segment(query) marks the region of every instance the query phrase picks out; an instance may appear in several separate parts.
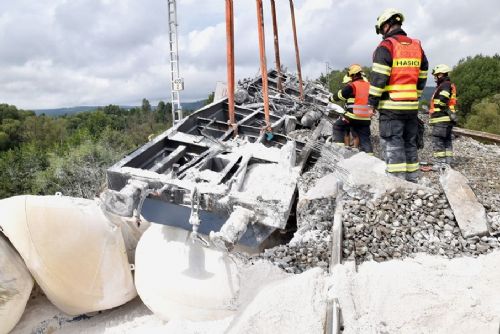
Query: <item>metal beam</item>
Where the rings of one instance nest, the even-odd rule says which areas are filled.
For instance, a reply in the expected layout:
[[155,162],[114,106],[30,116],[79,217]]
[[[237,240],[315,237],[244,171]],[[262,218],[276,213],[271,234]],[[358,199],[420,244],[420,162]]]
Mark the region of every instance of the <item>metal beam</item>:
[[262,88],[266,127],[265,131],[270,129],[269,103],[268,88],[268,80],[267,65],[265,49],[264,21],[263,16],[263,7],[262,0],[256,0],[257,10],[258,28],[259,40],[260,62],[261,71],[262,79]]
[[298,74],[299,84],[300,96],[301,100],[304,100],[303,84],[301,71],[300,54],[298,45],[298,41],[296,28],[296,24],[295,17],[293,0],[289,0],[291,13],[292,28],[293,28],[294,41],[296,56],[297,70]]
[[237,133],[237,125],[235,121],[235,104],[234,100],[235,82],[234,57],[234,19],[233,4],[233,0],[226,0],[226,22],[227,56],[227,69],[228,87],[227,91],[228,97],[228,103],[229,123],[230,127],[234,130],[235,136]]
[[270,0],[271,2],[272,19],[273,23],[274,42],[275,52],[275,57],[276,67],[278,75],[278,80],[277,87],[279,92],[283,92],[282,81],[281,66],[280,57],[279,40],[279,36],[277,22],[277,18],[275,4],[275,0]]

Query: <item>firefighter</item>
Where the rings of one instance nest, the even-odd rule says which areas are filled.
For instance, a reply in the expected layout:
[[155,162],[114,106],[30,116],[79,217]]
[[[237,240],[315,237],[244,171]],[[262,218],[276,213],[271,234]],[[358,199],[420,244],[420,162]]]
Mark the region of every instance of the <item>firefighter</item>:
[[382,35],[383,39],[374,52],[371,81],[369,93],[369,104],[378,110],[380,135],[385,147],[385,159],[388,173],[397,177],[413,182],[417,182],[419,167],[417,152],[418,114],[418,101],[426,84],[428,67],[428,62],[419,40],[410,38],[401,27],[405,16],[397,9],[387,9],[377,18],[376,33]]
[[[355,148],[359,148],[359,139],[356,134],[352,131],[351,127],[346,127],[344,134],[344,145],[347,146],[351,146]],[[341,83],[345,85],[353,81],[349,75],[345,74]],[[348,106],[354,102],[354,98],[349,98],[343,106],[346,110]]]
[[434,67],[432,71],[437,86],[433,94],[431,99],[429,112],[430,118],[429,122],[432,127],[433,153],[435,163],[439,165],[444,164],[451,165],[453,161],[452,138],[452,130],[453,126],[456,122],[456,107],[457,101],[455,85],[450,81],[449,74],[451,70],[446,64],[441,64]]
[[335,101],[346,101],[346,112],[343,116],[336,120],[333,126],[333,142],[344,145],[344,135],[350,129],[353,134],[359,138],[359,149],[369,154],[373,154],[370,133],[370,119],[373,113],[371,108],[368,105],[368,93],[370,84],[364,78],[361,65],[353,64],[348,69],[347,75],[351,80],[344,88],[338,91],[337,95],[333,97]]

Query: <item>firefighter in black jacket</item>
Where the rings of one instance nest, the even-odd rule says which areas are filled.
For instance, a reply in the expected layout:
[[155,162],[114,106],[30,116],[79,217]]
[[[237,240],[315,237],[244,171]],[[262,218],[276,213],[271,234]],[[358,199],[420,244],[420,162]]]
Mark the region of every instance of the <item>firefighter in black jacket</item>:
[[346,112],[343,116],[336,120],[333,126],[333,142],[342,145],[344,144],[344,134],[350,129],[359,139],[359,149],[369,154],[373,154],[370,129],[370,119],[373,113],[372,108],[368,106],[368,93],[370,85],[365,79],[360,65],[355,64],[350,66],[347,73],[351,80],[343,89],[339,90],[336,96],[334,94],[333,99],[337,101],[346,101]]
[[376,49],[373,56],[369,104],[379,111],[379,124],[381,140],[385,146],[385,158],[389,174],[417,183],[419,166],[417,151],[418,117],[417,118],[419,99],[427,81],[428,62],[423,50],[419,41],[408,37],[401,27],[404,20],[403,14],[395,9],[387,9],[377,18],[376,32],[383,35],[383,40]]
[[429,113],[430,117],[429,122],[432,127],[433,151],[434,160],[437,165],[446,164],[450,165],[453,161],[452,138],[452,130],[453,126],[456,121],[456,106],[457,102],[456,89],[455,85],[450,81],[449,74],[451,70],[446,64],[441,64],[434,67],[432,73],[435,79],[437,86],[431,98]]

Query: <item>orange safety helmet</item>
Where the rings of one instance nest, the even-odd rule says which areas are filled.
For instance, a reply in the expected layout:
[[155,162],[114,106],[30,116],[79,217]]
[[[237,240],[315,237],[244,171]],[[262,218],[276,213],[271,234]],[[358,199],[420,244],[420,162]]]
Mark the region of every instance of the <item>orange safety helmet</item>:
[[348,76],[352,77],[353,76],[359,73],[363,73],[361,72],[363,71],[361,65],[357,64],[352,64],[348,69]]

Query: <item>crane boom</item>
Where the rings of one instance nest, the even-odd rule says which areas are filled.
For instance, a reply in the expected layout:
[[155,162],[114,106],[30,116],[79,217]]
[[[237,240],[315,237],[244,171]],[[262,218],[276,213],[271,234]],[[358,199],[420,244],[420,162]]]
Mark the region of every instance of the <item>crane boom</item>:
[[184,88],[184,80],[180,76],[178,51],[177,14],[176,0],[168,0],[168,10],[169,32],[169,46],[170,62],[171,84],[171,95],[172,117],[173,124],[175,124],[183,118],[183,114],[180,99],[180,93]]

